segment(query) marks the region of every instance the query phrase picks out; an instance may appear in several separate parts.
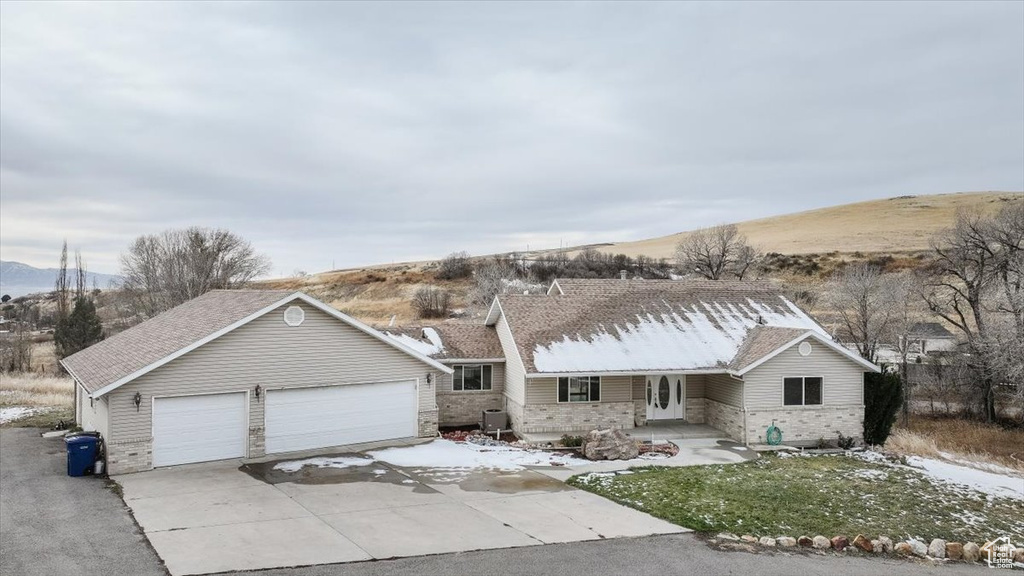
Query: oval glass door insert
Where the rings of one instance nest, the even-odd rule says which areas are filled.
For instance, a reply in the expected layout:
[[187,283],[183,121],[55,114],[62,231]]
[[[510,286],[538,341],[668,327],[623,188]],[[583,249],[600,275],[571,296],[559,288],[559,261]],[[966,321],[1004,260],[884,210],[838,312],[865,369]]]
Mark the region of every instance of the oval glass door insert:
[[665,409],[669,406],[671,392],[669,380],[666,376],[662,376],[659,382],[658,389],[658,401],[660,408]]

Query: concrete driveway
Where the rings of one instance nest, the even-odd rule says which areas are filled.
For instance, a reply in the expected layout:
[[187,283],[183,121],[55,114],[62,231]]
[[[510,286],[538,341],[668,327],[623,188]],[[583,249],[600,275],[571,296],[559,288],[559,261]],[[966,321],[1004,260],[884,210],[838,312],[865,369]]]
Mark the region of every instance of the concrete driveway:
[[683,532],[687,530],[580,490],[532,470],[508,472],[483,469],[403,468],[379,462],[351,468],[305,468],[289,475],[273,469],[274,462],[242,465],[238,460],[169,468],[117,477],[129,507],[172,575],[180,575],[334,563],[635,536]]

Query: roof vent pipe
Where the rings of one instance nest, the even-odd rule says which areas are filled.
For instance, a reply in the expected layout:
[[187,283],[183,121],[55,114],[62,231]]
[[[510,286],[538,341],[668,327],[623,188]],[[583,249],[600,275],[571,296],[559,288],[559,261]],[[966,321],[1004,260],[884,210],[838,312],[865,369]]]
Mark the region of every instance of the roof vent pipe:
[[628,274],[627,270],[620,270],[620,278],[623,280],[627,280]]

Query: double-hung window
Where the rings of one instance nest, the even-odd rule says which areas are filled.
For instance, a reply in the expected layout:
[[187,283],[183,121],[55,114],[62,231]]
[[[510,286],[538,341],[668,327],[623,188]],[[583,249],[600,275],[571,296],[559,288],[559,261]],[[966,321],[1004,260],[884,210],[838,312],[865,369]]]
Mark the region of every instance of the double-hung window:
[[454,371],[452,377],[452,387],[454,391],[488,391],[492,389],[492,365],[488,364],[478,364],[474,365],[453,365]]
[[822,405],[822,377],[790,377],[784,379],[784,405]]
[[558,378],[558,386],[557,395],[558,402],[599,402],[601,397],[600,394],[600,376],[581,376],[579,377],[562,377]]

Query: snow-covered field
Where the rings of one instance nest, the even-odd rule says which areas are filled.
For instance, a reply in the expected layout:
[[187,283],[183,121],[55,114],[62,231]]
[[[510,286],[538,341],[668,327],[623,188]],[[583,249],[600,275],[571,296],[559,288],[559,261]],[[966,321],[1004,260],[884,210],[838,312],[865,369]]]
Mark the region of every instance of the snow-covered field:
[[35,414],[44,409],[21,406],[15,406],[9,407],[0,408],[0,424],[6,424]]

